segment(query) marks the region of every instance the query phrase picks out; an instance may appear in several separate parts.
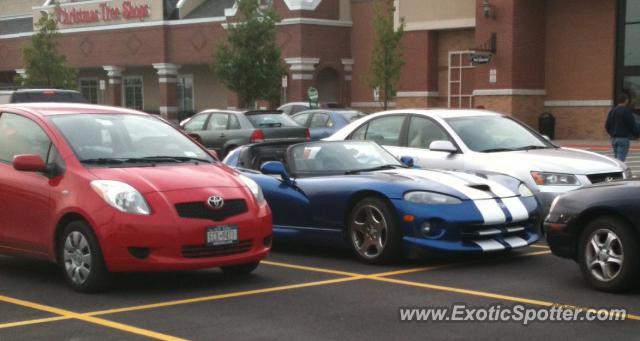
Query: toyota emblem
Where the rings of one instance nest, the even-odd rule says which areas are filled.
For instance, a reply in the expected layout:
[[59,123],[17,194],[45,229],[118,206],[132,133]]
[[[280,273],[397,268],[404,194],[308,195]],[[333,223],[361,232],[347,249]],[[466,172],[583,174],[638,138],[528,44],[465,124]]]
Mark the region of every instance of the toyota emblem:
[[207,204],[210,208],[215,209],[221,209],[224,205],[224,200],[222,197],[218,196],[212,196],[207,199]]

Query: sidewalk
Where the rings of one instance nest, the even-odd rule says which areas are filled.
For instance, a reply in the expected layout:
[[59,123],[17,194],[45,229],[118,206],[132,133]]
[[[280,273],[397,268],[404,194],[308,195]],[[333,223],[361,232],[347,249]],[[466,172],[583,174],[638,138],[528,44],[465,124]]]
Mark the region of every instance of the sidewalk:
[[[611,142],[608,140],[553,140],[552,142],[557,145],[561,146],[581,149],[585,149],[597,151],[606,151],[611,150]],[[640,151],[640,141],[631,141],[630,150],[635,151]]]

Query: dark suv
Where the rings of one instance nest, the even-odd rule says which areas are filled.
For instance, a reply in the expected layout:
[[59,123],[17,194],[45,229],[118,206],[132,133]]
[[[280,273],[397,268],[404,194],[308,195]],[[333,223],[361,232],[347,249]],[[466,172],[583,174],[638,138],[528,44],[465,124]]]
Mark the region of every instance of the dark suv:
[[73,90],[51,89],[19,89],[17,90],[8,90],[0,91],[0,104],[15,103],[40,102],[59,102],[82,103],[88,103],[84,97],[80,92]]

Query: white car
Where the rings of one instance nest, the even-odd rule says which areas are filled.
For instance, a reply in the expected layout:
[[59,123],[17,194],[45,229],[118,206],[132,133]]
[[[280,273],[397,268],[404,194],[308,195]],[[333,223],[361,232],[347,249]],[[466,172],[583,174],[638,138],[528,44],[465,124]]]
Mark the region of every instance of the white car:
[[622,162],[599,154],[581,150],[559,147],[529,127],[508,116],[484,110],[434,109],[423,110],[407,109],[382,112],[364,117],[344,127],[326,140],[374,140],[398,157],[408,156],[413,158],[416,165],[424,168],[492,171],[507,174],[522,180],[533,190],[546,213],[554,198],[560,194],[590,184],[632,177],[630,169]]

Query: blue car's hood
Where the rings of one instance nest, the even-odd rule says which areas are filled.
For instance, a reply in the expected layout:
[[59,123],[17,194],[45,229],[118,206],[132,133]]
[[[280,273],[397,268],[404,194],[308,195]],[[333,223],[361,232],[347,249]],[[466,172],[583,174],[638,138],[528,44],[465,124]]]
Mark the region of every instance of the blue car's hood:
[[361,174],[358,176],[351,176],[352,181],[357,181],[360,179],[377,180],[384,183],[391,184],[401,187],[405,190],[421,190],[437,192],[452,195],[464,200],[477,200],[493,198],[505,198],[519,196],[518,187],[521,183],[517,179],[499,174],[491,173],[474,173],[451,171],[430,170],[418,169],[394,169]]

